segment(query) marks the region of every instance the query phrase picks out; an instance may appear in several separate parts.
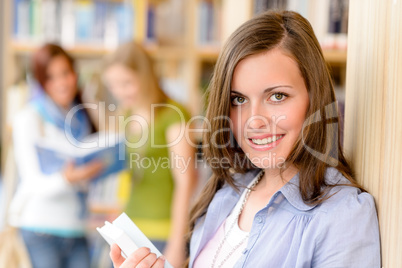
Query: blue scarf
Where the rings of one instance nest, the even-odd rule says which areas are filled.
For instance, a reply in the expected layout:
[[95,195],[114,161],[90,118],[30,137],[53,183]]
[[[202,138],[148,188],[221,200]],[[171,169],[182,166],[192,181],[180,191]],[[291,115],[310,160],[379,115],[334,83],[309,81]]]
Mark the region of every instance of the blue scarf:
[[[80,141],[91,133],[91,124],[89,119],[84,109],[80,109],[75,112],[69,125],[66,119],[67,112],[56,104],[47,94],[43,93],[35,97],[31,102],[40,115],[43,120],[55,126],[66,133],[66,129],[70,129],[72,135],[75,140]],[[80,201],[81,210],[79,214],[79,218],[84,218],[87,213],[86,198],[87,200],[87,191],[77,190],[77,195]],[[73,103],[72,108],[78,103]]]
[[[77,140],[80,141],[91,133],[91,126],[90,121],[84,109],[79,109],[75,112],[70,124],[66,121],[67,112],[56,104],[46,93],[41,94],[31,101],[34,106],[44,121],[50,123],[54,125],[63,131],[70,128],[72,136]],[[73,103],[72,108],[78,103]]]

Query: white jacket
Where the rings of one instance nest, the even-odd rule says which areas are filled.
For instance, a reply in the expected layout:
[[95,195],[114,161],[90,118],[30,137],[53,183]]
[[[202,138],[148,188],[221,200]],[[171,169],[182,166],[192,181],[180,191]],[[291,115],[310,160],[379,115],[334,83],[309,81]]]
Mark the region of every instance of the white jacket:
[[16,193],[11,204],[9,219],[11,225],[22,227],[46,229],[79,232],[84,232],[85,228],[84,223],[84,219],[79,218],[81,208],[78,196],[75,191],[75,187],[65,180],[61,172],[57,172],[49,175],[44,175],[41,171],[35,145],[39,140],[44,139],[56,144],[68,143],[65,133],[54,125],[43,120],[35,108],[29,105],[16,116],[13,123],[13,137],[16,162],[20,180]]

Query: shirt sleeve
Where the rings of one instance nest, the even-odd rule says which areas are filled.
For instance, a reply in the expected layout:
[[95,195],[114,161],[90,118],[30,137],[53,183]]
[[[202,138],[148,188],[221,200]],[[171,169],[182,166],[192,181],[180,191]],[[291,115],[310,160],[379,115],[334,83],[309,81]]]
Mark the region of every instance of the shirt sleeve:
[[377,267],[381,266],[379,229],[377,215],[373,197],[367,193],[358,193],[357,189],[350,187],[350,192],[346,195],[335,198],[336,202],[332,204],[334,208],[323,212],[317,224],[317,230],[320,230],[317,238],[315,250],[312,262],[312,267],[360,267],[364,268]]
[[40,124],[46,124],[38,121],[41,119],[35,111],[31,109],[26,109],[15,117],[13,125],[13,138],[15,157],[18,173],[21,180],[21,185],[27,190],[34,192],[38,194],[43,193],[49,194],[50,193],[56,195],[63,191],[67,188],[72,187],[63,177],[61,171],[48,175],[43,174],[41,171],[39,161],[35,147],[36,142],[41,138]]

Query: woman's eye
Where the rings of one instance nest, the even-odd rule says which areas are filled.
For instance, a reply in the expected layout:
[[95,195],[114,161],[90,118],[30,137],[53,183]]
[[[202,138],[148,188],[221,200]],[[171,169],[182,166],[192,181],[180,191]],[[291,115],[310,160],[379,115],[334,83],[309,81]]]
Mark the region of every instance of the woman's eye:
[[277,102],[283,101],[286,97],[287,96],[283,93],[275,93],[270,97],[270,101]]
[[233,97],[232,100],[232,104],[235,105],[240,105],[245,103],[246,101],[247,100],[243,97],[237,96],[239,97]]

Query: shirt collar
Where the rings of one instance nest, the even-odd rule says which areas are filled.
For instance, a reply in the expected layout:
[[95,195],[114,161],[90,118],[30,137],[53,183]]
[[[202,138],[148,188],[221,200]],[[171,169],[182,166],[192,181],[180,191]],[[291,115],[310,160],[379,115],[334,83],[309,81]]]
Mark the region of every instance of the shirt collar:
[[[239,173],[235,173],[233,176],[233,177],[235,184],[241,192],[249,185],[252,180],[256,178],[256,177],[261,171],[261,169],[254,169],[244,174]],[[227,187],[231,187],[230,186],[226,184]]]
[[[300,181],[298,172],[292,179],[279,190],[284,196],[292,206],[299,210],[303,211],[307,211],[312,209],[316,207],[317,205],[310,204],[306,204],[303,200],[299,189]],[[332,185],[338,184],[344,177],[342,175],[337,169],[333,168],[328,168],[325,173],[325,177],[327,184]],[[349,183],[345,178],[341,183]]]

